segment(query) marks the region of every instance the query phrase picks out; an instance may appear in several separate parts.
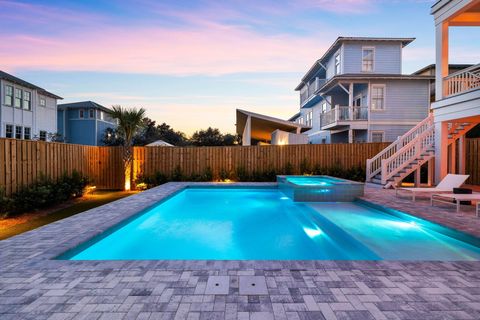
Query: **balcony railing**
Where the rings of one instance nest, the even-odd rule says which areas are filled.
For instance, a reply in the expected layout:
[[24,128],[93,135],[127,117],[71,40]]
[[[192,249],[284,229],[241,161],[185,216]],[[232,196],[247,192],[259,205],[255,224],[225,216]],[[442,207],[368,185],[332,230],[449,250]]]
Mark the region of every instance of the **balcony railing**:
[[315,80],[311,83],[307,85],[304,88],[300,93],[300,105],[303,106],[314,94],[317,90],[321,88],[325,82],[325,79],[315,78]]
[[347,121],[368,120],[368,106],[337,106],[326,113],[321,113],[321,126],[323,127],[339,121]]
[[444,93],[445,97],[447,97],[463,93],[477,89],[480,89],[480,63],[471,67],[467,68],[451,74],[444,78]]

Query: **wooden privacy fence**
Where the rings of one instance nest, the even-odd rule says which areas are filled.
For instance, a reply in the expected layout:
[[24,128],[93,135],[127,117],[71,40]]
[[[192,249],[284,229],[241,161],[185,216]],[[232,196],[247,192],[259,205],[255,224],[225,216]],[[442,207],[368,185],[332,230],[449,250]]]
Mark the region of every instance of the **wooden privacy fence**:
[[[273,169],[280,171],[290,162],[296,172],[305,158],[312,165],[327,167],[338,166],[345,168],[365,165],[367,159],[372,157],[389,144],[386,143],[366,143],[360,144],[287,145],[283,146],[219,147],[134,147],[134,177],[141,175],[152,175],[158,172],[169,175],[178,166],[184,175],[203,174],[208,167],[212,170],[214,177],[218,177],[221,170],[232,172],[241,167],[248,173]],[[101,147],[7,139],[0,139],[0,187],[10,194],[18,190],[21,186],[31,184],[43,175],[53,179],[60,177],[63,173],[70,173],[75,170],[89,177],[99,189],[122,189],[124,185],[124,178],[122,158],[122,149],[118,147]],[[466,170],[471,176],[469,183],[480,184],[480,139],[466,139]]]
[[151,175],[157,172],[169,175],[178,166],[186,176],[203,173],[208,167],[212,170],[214,177],[218,177],[220,171],[232,172],[241,167],[249,173],[253,171],[263,171],[271,169],[282,170],[289,162],[297,172],[301,162],[305,159],[312,165],[318,165],[322,167],[331,167],[337,165],[343,168],[349,168],[355,166],[365,166],[367,159],[372,157],[388,145],[388,143],[364,143],[362,144],[332,144],[252,146],[244,147],[237,146],[229,147],[199,147],[195,148],[189,147],[135,147],[134,152],[134,176],[145,175]]
[[119,189],[123,188],[122,152],[120,147],[99,147],[37,141],[31,141],[0,138],[0,188],[4,189],[7,195],[16,192],[22,185],[29,185],[43,176],[55,179],[66,173],[70,174],[75,170],[89,177],[99,189]]

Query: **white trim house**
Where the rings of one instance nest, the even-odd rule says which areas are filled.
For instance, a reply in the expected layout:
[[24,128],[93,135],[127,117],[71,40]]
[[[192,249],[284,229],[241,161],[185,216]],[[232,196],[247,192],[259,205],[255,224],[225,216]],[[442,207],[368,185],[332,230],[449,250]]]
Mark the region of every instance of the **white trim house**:
[[45,141],[50,139],[57,133],[57,100],[62,98],[35,85],[0,70],[0,137],[5,138],[12,138],[29,140],[36,139]]

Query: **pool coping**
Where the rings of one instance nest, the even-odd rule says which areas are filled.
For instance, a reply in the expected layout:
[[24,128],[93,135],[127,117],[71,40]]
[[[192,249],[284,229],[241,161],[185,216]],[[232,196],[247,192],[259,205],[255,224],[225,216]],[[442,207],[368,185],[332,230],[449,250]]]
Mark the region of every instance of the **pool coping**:
[[61,270],[70,269],[92,271],[117,269],[128,270],[132,269],[213,270],[234,270],[251,269],[278,270],[282,269],[301,270],[313,269],[334,270],[349,270],[359,268],[363,270],[374,270],[387,268],[393,270],[414,269],[420,264],[425,268],[433,270],[455,270],[459,268],[466,270],[475,270],[480,268],[480,261],[406,261],[328,260],[93,260],[89,261],[61,260],[53,260],[59,255],[80,245],[105,232],[111,228],[139,214],[162,201],[189,187],[277,187],[277,183],[212,183],[172,182],[116,201],[84,212],[8,239],[0,241],[0,270],[22,269]]

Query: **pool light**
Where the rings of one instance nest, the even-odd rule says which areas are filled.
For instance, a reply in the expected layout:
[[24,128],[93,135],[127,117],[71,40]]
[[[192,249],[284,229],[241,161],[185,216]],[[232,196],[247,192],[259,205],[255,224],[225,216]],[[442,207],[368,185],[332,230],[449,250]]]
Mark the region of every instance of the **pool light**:
[[306,234],[311,238],[314,238],[322,234],[324,232],[318,228],[313,229],[311,228],[304,227],[303,229]]

